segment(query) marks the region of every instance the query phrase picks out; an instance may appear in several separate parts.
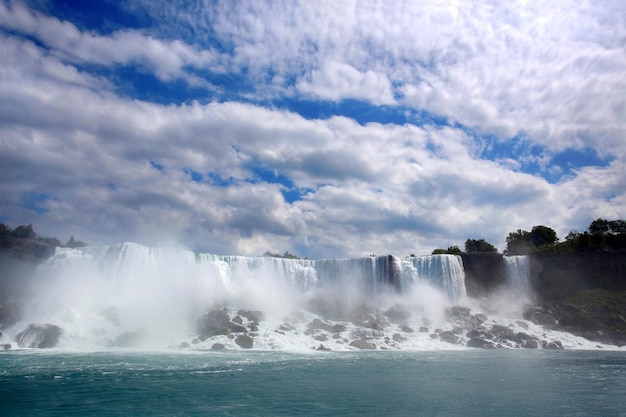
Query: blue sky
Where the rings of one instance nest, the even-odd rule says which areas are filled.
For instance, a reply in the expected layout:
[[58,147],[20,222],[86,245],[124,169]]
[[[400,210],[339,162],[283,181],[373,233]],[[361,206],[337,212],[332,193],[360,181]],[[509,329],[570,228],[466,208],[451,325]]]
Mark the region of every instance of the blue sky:
[[562,239],[571,230],[583,230],[596,218],[626,218],[626,117],[626,5],[619,1],[593,2],[556,1],[547,6],[524,2],[393,2],[195,1],[1,1],[0,2],[0,147],[0,220],[12,226],[31,222],[42,235],[79,238],[96,245],[132,240],[151,245],[178,243],[195,250],[226,254],[259,255],[267,250],[316,257],[362,256],[371,253],[426,254],[439,247],[462,246],[466,238],[483,238],[502,249],[507,233],[541,224],[554,228]]

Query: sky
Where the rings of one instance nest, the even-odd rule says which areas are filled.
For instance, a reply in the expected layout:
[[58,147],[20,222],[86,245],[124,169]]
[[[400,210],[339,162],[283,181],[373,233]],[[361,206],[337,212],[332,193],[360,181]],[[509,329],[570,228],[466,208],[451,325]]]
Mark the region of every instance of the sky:
[[626,219],[626,2],[619,0],[591,1],[356,1],[62,0],[0,1],[0,221],[12,227],[32,223],[39,235],[67,240],[71,236],[94,245],[131,241],[154,246],[178,244],[196,251],[251,256],[284,251],[308,258],[366,256],[370,254],[422,255],[473,239],[485,239],[503,251],[508,233],[542,224],[554,229],[561,240],[572,230],[583,232],[595,218]]

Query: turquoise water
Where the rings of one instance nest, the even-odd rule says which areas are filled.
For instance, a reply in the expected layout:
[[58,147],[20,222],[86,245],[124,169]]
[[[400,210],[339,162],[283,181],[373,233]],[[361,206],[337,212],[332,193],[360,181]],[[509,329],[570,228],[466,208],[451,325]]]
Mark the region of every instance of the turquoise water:
[[609,351],[485,350],[463,351],[395,352],[335,352],[308,354],[239,351],[235,352],[155,353],[120,352],[76,353],[42,351],[9,351],[0,353],[0,416],[129,416],[335,416],[358,415],[387,416],[613,416],[626,415],[626,353]]

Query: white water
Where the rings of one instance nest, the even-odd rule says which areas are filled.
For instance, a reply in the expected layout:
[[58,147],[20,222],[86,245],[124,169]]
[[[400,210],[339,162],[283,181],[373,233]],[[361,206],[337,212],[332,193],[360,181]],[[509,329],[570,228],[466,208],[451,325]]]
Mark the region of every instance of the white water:
[[527,256],[503,256],[507,273],[507,278],[509,286],[513,293],[525,301],[530,301],[532,293],[530,280],[529,259]]
[[[178,249],[153,248],[130,243],[73,249],[60,248],[40,269],[23,322],[15,327],[15,333],[32,323],[52,323],[64,329],[58,346],[73,349],[95,349],[112,345],[116,339],[128,332],[140,333],[142,346],[160,348],[192,342],[196,335],[193,323],[207,310],[227,308],[234,319],[238,309],[259,310],[266,313],[253,340],[257,349],[311,350],[322,342],[336,350],[348,350],[350,341],[361,339],[373,340],[379,348],[410,349],[447,349],[464,348],[431,337],[434,329],[453,329],[444,314],[446,307],[471,302],[466,296],[463,266],[460,256],[444,255],[404,258],[389,256],[342,259],[307,260],[264,257],[217,256]],[[357,325],[350,319],[356,310],[377,316],[393,307],[408,312],[402,323],[386,323],[384,331]],[[530,288],[525,286],[528,262],[520,257],[506,258],[511,272],[511,290],[520,297],[529,297]],[[345,326],[345,330],[322,341],[306,327],[316,317]],[[195,348],[209,348],[218,341],[230,349],[239,349],[231,336],[214,336],[206,342],[195,344]],[[490,319],[520,331],[518,317]],[[583,346],[582,339],[556,334],[566,344]],[[546,331],[528,322],[525,326],[539,333]],[[416,330],[408,333],[402,329],[401,324]],[[243,325],[250,327],[251,322],[244,318]],[[429,329],[419,333],[420,326]]]

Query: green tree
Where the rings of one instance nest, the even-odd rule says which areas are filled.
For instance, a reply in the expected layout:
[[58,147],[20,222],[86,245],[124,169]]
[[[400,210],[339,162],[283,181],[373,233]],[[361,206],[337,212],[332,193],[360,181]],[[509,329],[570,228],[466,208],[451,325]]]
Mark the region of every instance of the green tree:
[[487,253],[497,253],[498,251],[496,247],[482,239],[477,240],[473,239],[467,239],[465,243],[465,252],[468,253],[476,252]]
[[15,228],[12,232],[11,235],[17,238],[28,239],[36,239],[37,235],[34,230],[32,224],[27,225],[29,226],[23,225],[21,225]]
[[530,233],[530,240],[536,248],[539,248],[547,246],[554,246],[558,242],[558,238],[556,232],[552,229],[546,226],[541,225],[539,226],[534,226]]
[[457,245],[448,247],[446,252],[447,254],[460,255],[463,253],[461,249],[457,246],[455,246]]
[[12,231],[10,227],[3,223],[0,223],[0,236],[6,236],[10,235]]
[[506,241],[506,253],[510,255],[524,255],[529,253],[533,251],[533,245],[531,241],[530,234],[529,232],[524,230],[519,229],[515,232],[512,232],[507,236]]
[[588,231],[593,234],[605,234],[609,232],[610,230],[610,226],[609,221],[601,218],[599,218],[591,222],[590,226],[588,227]]

